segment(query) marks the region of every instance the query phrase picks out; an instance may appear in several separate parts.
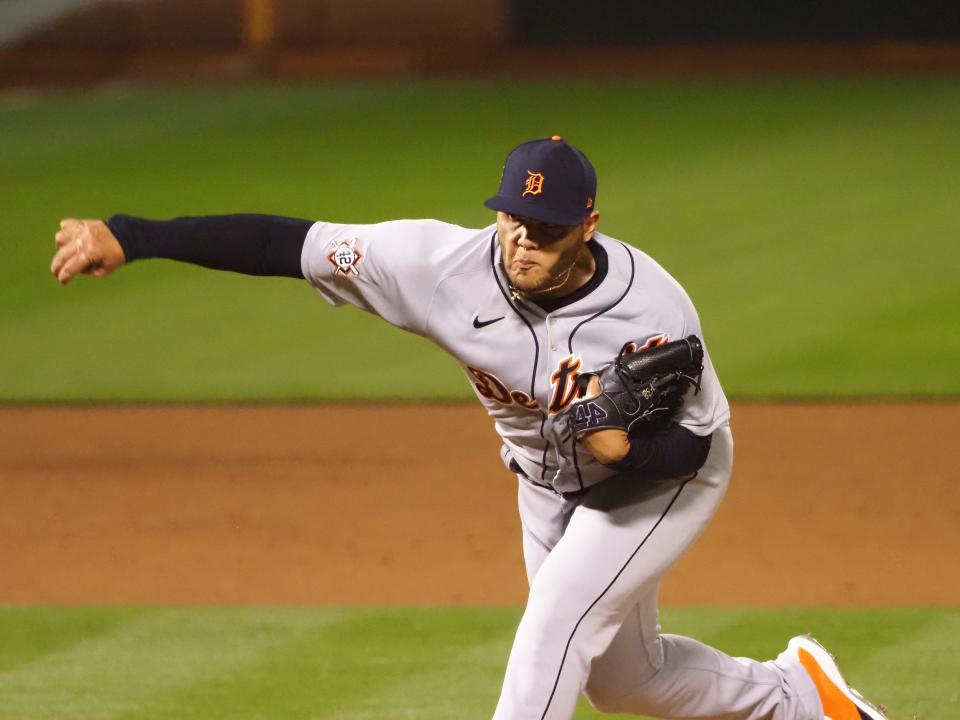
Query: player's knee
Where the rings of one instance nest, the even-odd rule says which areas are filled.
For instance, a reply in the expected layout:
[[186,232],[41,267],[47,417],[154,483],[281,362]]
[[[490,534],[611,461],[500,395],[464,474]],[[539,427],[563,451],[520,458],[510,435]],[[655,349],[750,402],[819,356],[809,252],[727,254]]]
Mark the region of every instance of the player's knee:
[[584,691],[584,695],[592,707],[596,710],[602,713],[613,714],[630,711],[624,701],[624,697],[610,694],[598,689],[592,688],[588,685]]
[[528,636],[542,640],[556,637],[558,633],[568,634],[573,632],[578,619],[571,606],[563,603],[560,597],[552,593],[541,593],[530,597],[521,622],[521,627]]
[[590,704],[597,710],[604,713],[619,714],[651,714],[647,701],[647,684],[656,678],[662,667],[662,663],[658,665],[651,661],[630,663],[629,665],[611,668],[609,673],[595,664],[583,692]]
[[589,606],[589,602],[577,597],[577,587],[572,583],[543,582],[539,577],[531,589],[525,614],[535,616],[545,627],[555,629],[560,626],[575,622],[582,616],[585,608]]
[[530,598],[518,631],[518,637],[522,636],[527,642],[539,647],[549,647],[559,644],[565,648],[570,661],[588,664],[602,651],[611,638],[615,628],[607,628],[604,619],[594,612],[585,612],[583,605],[570,601],[557,594],[549,593]]

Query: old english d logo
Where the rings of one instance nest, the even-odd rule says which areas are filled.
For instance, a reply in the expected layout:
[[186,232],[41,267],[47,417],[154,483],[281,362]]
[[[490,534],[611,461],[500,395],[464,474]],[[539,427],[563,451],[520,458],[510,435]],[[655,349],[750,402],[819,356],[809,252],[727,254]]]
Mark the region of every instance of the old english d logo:
[[525,181],[525,185],[522,197],[529,195],[538,195],[542,193],[543,189],[544,176],[540,173],[527,170],[528,177]]

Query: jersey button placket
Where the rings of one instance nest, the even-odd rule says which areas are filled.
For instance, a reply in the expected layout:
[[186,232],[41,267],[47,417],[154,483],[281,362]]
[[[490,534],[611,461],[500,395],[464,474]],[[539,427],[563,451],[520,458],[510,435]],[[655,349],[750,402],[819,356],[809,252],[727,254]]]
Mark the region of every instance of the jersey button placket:
[[547,337],[549,344],[550,350],[555,353],[559,350],[558,346],[553,340],[553,334],[552,329],[554,324],[554,320],[548,316],[546,320]]

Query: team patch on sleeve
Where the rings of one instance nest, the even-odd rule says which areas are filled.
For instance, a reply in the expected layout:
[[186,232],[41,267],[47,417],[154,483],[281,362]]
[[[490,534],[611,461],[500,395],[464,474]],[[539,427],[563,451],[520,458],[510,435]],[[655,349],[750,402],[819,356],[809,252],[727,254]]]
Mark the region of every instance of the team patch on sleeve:
[[331,250],[327,256],[334,269],[334,275],[350,276],[349,275],[359,276],[359,272],[358,267],[363,258],[363,254],[356,248],[357,238],[347,240],[333,241],[330,244]]

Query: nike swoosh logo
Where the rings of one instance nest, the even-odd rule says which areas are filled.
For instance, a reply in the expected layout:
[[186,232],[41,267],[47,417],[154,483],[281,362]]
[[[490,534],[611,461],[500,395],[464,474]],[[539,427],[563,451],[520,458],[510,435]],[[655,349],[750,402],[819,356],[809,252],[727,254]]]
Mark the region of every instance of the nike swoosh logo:
[[475,316],[473,320],[473,328],[479,329],[497,322],[504,319],[505,315],[494,319],[483,321],[479,321],[479,316]]

